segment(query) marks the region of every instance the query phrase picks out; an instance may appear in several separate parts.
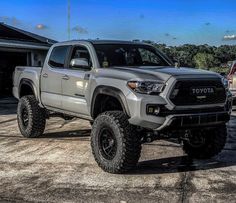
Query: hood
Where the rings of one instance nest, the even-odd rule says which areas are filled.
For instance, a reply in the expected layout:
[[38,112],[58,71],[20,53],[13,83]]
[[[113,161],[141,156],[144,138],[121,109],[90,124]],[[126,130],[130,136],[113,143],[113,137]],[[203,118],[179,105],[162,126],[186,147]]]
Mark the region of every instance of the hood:
[[152,66],[154,67],[141,66],[137,66],[139,67],[115,67],[103,69],[106,73],[112,77],[116,76],[118,78],[128,80],[133,79],[148,80],[146,79],[153,80],[157,80],[166,81],[171,77],[179,77],[200,78],[198,77],[205,78],[220,78],[219,74],[213,72],[197,69],[180,67],[182,68],[168,67],[158,67]]

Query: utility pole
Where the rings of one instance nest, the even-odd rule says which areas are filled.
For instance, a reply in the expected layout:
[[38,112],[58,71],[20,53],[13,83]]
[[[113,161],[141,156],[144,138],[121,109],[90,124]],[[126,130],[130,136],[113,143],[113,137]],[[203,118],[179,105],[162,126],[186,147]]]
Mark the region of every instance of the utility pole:
[[71,2],[72,1],[68,0],[68,40],[70,40],[71,36],[71,27],[70,23],[71,19]]

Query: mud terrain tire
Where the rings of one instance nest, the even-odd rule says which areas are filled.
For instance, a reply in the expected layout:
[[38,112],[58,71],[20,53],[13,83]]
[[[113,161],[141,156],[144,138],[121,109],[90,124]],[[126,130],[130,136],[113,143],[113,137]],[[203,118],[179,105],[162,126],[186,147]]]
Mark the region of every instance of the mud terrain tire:
[[[109,111],[99,115],[95,120],[92,127],[91,138],[91,143],[92,151],[96,161],[101,168],[105,171],[111,173],[123,173],[128,171],[134,168],[138,162],[141,152],[141,143],[139,138],[136,134],[135,128],[129,124],[127,116],[121,111]],[[112,152],[109,154],[108,152]]]
[[25,96],[20,99],[18,104],[17,113],[17,118],[20,131],[23,136],[29,138],[34,138],[38,137],[42,135],[45,129],[46,121],[46,114],[45,110],[38,105],[38,102],[33,95],[28,95],[30,96]]

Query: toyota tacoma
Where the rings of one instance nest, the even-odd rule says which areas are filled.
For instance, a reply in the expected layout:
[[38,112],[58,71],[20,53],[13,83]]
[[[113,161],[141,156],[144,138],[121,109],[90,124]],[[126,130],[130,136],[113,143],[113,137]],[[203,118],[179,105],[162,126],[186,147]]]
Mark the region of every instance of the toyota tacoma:
[[142,143],[164,138],[175,138],[179,140],[185,152],[192,158],[206,159],[218,154],[224,147],[227,136],[226,124],[230,118],[232,103],[232,96],[228,87],[228,81],[215,73],[192,68],[176,67],[168,57],[151,45],[138,42],[87,40],[58,43],[52,46],[47,55],[43,67],[15,67],[13,94],[19,100],[17,114],[19,128],[23,136],[29,138],[39,137],[44,133],[46,122],[53,114],[59,115],[65,118],[76,117],[90,121],[92,125],[91,138],[92,151],[96,161],[103,170],[112,173],[123,173],[135,167],[140,157]]

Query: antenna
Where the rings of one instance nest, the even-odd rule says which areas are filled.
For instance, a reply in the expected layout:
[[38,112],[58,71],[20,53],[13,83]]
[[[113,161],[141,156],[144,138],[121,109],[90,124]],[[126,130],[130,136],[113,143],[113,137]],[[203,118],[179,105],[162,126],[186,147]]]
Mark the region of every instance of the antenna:
[[68,0],[68,40],[70,40],[71,36],[71,27],[70,23],[71,19],[71,2],[72,1]]

